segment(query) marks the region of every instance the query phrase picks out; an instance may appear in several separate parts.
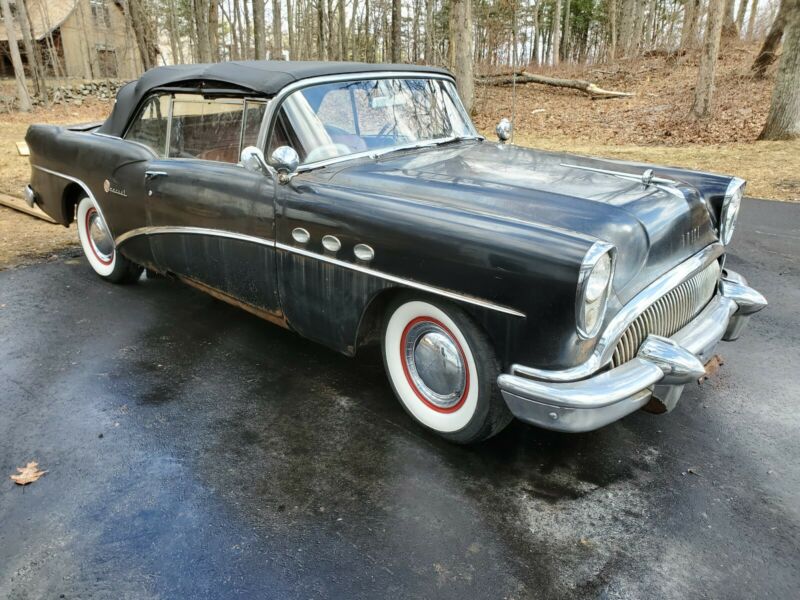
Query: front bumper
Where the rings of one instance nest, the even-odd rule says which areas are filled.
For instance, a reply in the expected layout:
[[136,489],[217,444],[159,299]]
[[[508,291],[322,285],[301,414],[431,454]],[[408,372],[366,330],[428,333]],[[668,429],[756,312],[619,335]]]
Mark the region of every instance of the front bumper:
[[705,365],[712,357],[719,340],[731,341],[738,338],[752,314],[762,309],[768,303],[761,294],[748,286],[743,277],[728,270],[720,282],[719,292],[693,320],[670,338],[650,335],[641,346],[635,358],[620,366],[579,381],[559,382],[536,380],[509,374],[499,375],[498,384],[509,409],[518,419],[544,428],[567,432],[590,431],[609,424],[646,405],[653,396],[658,397],[667,410],[671,410],[679,399],[685,384],[697,380],[705,374]]

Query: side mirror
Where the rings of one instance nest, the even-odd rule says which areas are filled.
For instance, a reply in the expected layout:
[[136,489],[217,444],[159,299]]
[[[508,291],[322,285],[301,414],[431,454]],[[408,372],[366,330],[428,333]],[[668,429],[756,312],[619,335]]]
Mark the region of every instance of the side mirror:
[[265,175],[269,173],[269,169],[266,163],[263,152],[258,147],[252,146],[248,146],[241,151],[240,161],[243,167],[248,170],[253,172],[265,174]]
[[271,156],[271,163],[278,173],[280,182],[283,183],[288,183],[295,174],[300,162],[297,152],[292,148],[288,146],[281,146],[274,150]]
[[495,130],[499,140],[502,143],[504,143],[510,139],[512,135],[512,124],[508,118],[502,118],[497,125]]

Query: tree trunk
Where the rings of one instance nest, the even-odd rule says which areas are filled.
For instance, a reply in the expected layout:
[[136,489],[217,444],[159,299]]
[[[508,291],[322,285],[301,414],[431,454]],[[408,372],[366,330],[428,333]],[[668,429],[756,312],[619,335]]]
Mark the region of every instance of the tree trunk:
[[604,89],[591,82],[577,79],[566,79],[549,77],[524,71],[520,71],[515,74],[503,74],[477,78],[481,84],[492,85],[504,85],[533,83],[578,90],[596,99],[604,98],[633,97],[635,93]]
[[254,52],[254,58],[257,60],[263,60],[265,57],[266,42],[265,29],[265,0],[252,0],[253,22]]
[[344,0],[338,0],[338,9],[339,35],[339,60],[347,60],[348,50],[348,35],[346,23],[346,17],[345,4]]
[[617,55],[617,0],[609,0],[608,13],[608,19],[610,23],[611,31],[611,46],[608,55],[611,60],[615,59]]
[[294,17],[292,2],[292,0],[286,0],[287,14],[287,27],[289,50],[289,60],[297,60],[296,51],[296,37]]
[[471,0],[451,0],[450,4],[449,27],[449,55],[448,59],[450,70],[455,76],[460,97],[468,113],[472,110],[474,96],[473,63],[473,34]]
[[0,0],[8,41],[11,58],[17,85],[19,105],[20,110],[26,112],[31,110],[31,101],[28,92],[26,79],[23,64],[17,43],[13,17],[8,0]]
[[555,66],[559,64],[559,54],[561,35],[561,0],[555,0],[553,17],[552,48],[552,64]]
[[433,42],[434,22],[433,17],[435,0],[426,0],[425,36],[424,58],[426,64],[431,65],[435,63],[433,52]]
[[741,36],[744,32],[744,20],[745,14],[747,10],[748,4],[748,0],[741,0],[738,13],[735,20],[738,32],[739,32]]
[[27,10],[25,0],[17,0],[18,19],[23,39],[29,70],[34,81],[34,87],[37,97],[49,105],[47,90],[43,66],[40,55],[33,39],[31,24]]
[[751,9],[748,20],[747,37],[751,40],[755,38],[755,27],[756,19],[758,11],[758,4],[759,0],[752,0]]
[[722,37],[727,38],[731,38],[738,37],[739,33],[734,17],[734,12],[735,0],[724,0],[724,12],[722,30]]
[[562,61],[568,60],[569,56],[569,50],[571,30],[571,26],[570,22],[571,18],[571,0],[565,0],[563,26],[563,31],[561,41],[560,56]]
[[209,0],[207,13],[208,23],[208,29],[210,54],[212,62],[218,62],[220,59],[219,36],[219,0]]
[[778,69],[769,112],[765,126],[759,137],[760,140],[791,140],[800,138],[800,0],[785,0],[786,9],[784,15],[785,21],[786,37]]
[[783,36],[786,19],[787,8],[792,0],[781,0],[780,7],[770,30],[751,68],[755,76],[761,78],[765,77],[767,69],[777,59],[777,51]]
[[401,11],[402,5],[401,0],[392,0],[392,11],[391,34],[391,62],[396,63],[401,62]]
[[702,16],[702,0],[686,0],[685,9],[684,20],[681,32],[680,49],[692,50],[697,47],[698,36],[698,25],[699,21]]
[[318,58],[321,60],[327,60],[326,30],[325,32],[326,21],[325,0],[316,0],[317,4],[318,46]]
[[690,116],[695,119],[705,119],[710,116],[715,82],[716,65],[718,57],[726,0],[709,0],[708,17],[705,38],[701,55],[697,84],[695,90],[693,105],[690,112]]
[[372,41],[370,25],[370,0],[365,0],[365,18],[364,22],[365,36],[365,62],[374,62],[374,45]]
[[271,53],[271,59],[276,60],[283,60],[282,33],[281,6],[281,0],[273,0],[272,4],[273,8],[272,48]]

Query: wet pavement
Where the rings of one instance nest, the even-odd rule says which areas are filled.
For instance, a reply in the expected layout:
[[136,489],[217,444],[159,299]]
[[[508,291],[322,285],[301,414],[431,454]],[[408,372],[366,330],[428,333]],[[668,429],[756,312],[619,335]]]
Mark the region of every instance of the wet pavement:
[[[799,410],[800,205],[747,201],[728,262],[772,302],[737,343],[719,346],[725,363],[716,379],[687,391],[675,412],[664,417],[638,413],[599,431],[580,435],[555,434],[516,423],[495,439],[475,447],[453,447],[413,425],[391,395],[377,351],[350,360],[168,279],[143,281],[131,287],[112,286],[97,279],[81,257],[0,272],[0,598],[656,598],[720,598],[795,597],[800,586],[800,418]],[[7,476],[32,459],[49,473],[23,490]]]

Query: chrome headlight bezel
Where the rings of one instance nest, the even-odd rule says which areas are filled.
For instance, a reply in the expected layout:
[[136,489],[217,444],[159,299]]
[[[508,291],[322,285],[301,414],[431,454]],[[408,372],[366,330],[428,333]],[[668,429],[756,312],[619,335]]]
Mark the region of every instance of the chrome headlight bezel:
[[[579,336],[584,339],[591,339],[597,336],[603,323],[612,286],[616,262],[616,248],[611,244],[599,241],[591,246],[584,258],[580,268],[578,279],[575,310],[576,314],[576,325]],[[587,295],[592,277],[598,264],[608,273],[603,290],[595,298],[590,300]],[[594,320],[589,319],[588,309],[596,310]],[[607,261],[607,268],[602,266]]]
[[723,245],[728,245],[731,241],[738,217],[744,192],[746,181],[735,176],[730,182],[727,188],[720,213],[719,222],[719,238]]

